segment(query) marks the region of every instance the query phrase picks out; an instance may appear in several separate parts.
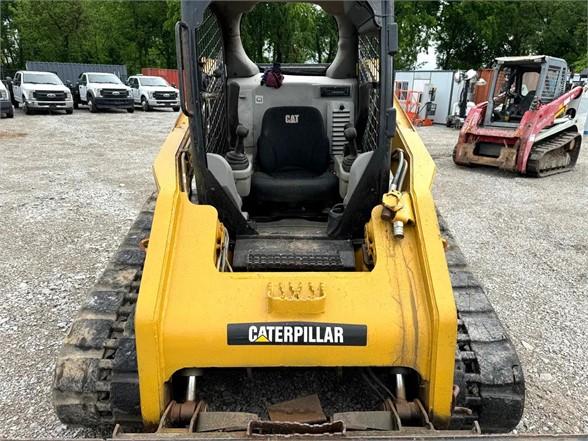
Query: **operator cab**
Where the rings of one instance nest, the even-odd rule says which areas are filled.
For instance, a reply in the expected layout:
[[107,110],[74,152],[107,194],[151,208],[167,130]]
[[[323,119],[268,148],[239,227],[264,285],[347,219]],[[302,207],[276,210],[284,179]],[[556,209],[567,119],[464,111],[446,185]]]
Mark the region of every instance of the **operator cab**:
[[511,127],[517,127],[525,114],[529,110],[539,102],[546,104],[564,92],[567,76],[567,66],[563,60],[557,58],[544,56],[521,56],[519,57],[506,57],[498,58],[493,80],[488,99],[488,110],[485,123],[496,126]]
[[[336,53],[325,63],[279,63],[274,60],[252,60],[244,47],[247,15],[253,13],[256,2],[186,2],[182,4],[183,21],[178,28],[180,84],[184,112],[190,117],[191,129],[190,168],[193,172],[190,190],[194,202],[214,205],[231,238],[234,249],[233,266],[238,270],[279,270],[281,265],[292,269],[292,260],[300,263],[300,270],[356,270],[354,254],[364,238],[364,227],[391,182],[389,146],[395,120],[392,105],[392,76],[391,51],[382,44],[382,21],[381,2],[331,1],[311,5],[332,20],[332,28],[338,30]],[[397,161],[399,170],[408,165],[401,156]],[[320,254],[321,258],[315,268],[307,265]],[[194,43],[190,38],[191,27],[196,28]],[[279,258],[266,255],[270,251],[283,255]],[[324,262],[338,261],[333,267]],[[278,259],[291,258],[287,264]],[[256,260],[254,254],[264,254]],[[292,5],[273,5],[286,8]],[[195,51],[188,46],[195,43]]]
[[495,107],[493,113],[494,121],[500,121],[507,122],[511,121],[516,122],[520,121],[525,112],[529,109],[536,95],[538,83],[540,75],[540,67],[534,66],[511,66],[507,65],[500,68],[499,73],[499,77],[496,88],[499,93],[493,97]]

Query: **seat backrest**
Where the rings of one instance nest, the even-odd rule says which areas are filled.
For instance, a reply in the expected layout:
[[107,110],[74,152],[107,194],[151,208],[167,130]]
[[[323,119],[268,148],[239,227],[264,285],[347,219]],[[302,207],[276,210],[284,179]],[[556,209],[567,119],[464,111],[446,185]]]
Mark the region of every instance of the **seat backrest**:
[[262,121],[262,127],[258,142],[257,158],[261,171],[268,173],[296,169],[302,169],[313,173],[320,174],[326,171],[329,165],[329,142],[326,136],[322,115],[319,110],[313,107],[300,106],[270,107],[264,114]]

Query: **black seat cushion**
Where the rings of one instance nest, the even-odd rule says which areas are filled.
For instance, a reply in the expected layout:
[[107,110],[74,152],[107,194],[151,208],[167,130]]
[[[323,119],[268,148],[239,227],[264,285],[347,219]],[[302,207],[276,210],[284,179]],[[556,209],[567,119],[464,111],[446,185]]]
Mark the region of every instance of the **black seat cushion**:
[[318,109],[311,107],[287,106],[270,108],[264,114],[260,136],[258,140],[257,161],[258,170],[252,177],[252,189],[256,199],[265,201],[278,202],[330,201],[337,192],[338,180],[328,169],[330,160],[329,141],[326,136],[322,116]]
[[252,181],[252,187],[256,199],[261,201],[272,202],[299,203],[300,202],[329,202],[335,200],[338,190],[338,180],[336,176],[328,170],[322,174],[318,175],[299,170],[294,170],[290,172],[281,172],[278,174],[270,175],[263,172],[257,172],[253,174]]

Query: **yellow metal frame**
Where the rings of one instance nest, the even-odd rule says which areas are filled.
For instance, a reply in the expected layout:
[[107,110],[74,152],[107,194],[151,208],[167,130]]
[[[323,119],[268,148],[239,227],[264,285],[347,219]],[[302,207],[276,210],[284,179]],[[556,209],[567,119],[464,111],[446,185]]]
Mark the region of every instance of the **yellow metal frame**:
[[[431,190],[435,166],[416,131],[398,105],[397,132],[392,145],[406,150],[410,166],[407,197],[402,198],[416,220],[405,225],[405,238],[400,240],[393,237],[391,224],[381,218],[382,205],[373,209],[370,224],[376,258],[375,268],[369,272],[239,273],[219,272],[214,265],[220,222],[215,207],[193,204],[181,189],[177,155],[188,128],[187,119],[181,115],[154,163],[154,173],[159,191],[135,317],[142,417],[147,425],[157,424],[168,402],[165,384],[175,372],[183,368],[293,366],[401,366],[416,369],[425,383],[422,399],[437,427],[444,427],[450,419],[456,337],[456,310]],[[323,346],[231,346],[227,344],[227,323],[302,321],[367,325],[367,346],[330,346],[327,352]],[[314,309],[305,310],[299,303],[289,309],[286,302],[273,302],[267,292],[269,285],[289,284],[321,285],[320,299],[308,300]]]

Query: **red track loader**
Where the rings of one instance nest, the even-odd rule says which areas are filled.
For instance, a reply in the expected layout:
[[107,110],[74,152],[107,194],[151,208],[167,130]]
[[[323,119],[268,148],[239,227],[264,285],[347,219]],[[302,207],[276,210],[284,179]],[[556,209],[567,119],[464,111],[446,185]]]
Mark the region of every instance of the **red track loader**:
[[470,111],[460,133],[458,142],[454,149],[453,160],[457,165],[485,165],[518,172],[525,175],[540,177],[569,170],[574,167],[578,157],[582,138],[577,125],[576,114],[582,92],[581,86],[569,89],[567,79],[569,71],[565,60],[547,56],[520,56],[497,58],[487,103],[480,103]]

